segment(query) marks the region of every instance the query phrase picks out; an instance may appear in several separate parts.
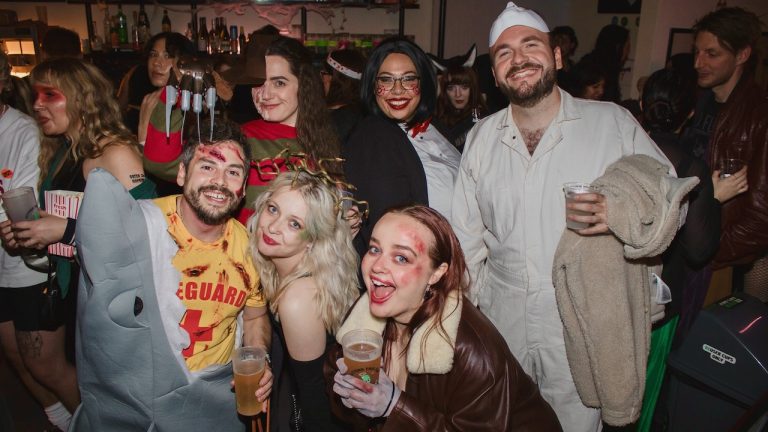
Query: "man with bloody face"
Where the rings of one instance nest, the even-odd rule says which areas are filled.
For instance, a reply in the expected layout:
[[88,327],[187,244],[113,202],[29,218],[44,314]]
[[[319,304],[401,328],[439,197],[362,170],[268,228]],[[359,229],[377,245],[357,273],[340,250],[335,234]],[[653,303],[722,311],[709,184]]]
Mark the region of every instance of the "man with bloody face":
[[[230,362],[233,349],[240,346],[269,346],[270,329],[257,273],[248,250],[248,231],[232,216],[242,200],[250,161],[249,150],[237,124],[219,121],[210,129],[204,126],[186,144],[181,157],[177,181],[184,194],[137,202],[122,194],[118,184],[107,173],[94,171],[96,182],[88,184],[80,215],[89,228],[78,233],[78,244],[84,272],[78,308],[78,365],[84,369],[79,382],[84,401],[73,421],[74,430],[246,430],[236,411]],[[255,395],[263,402],[270,394],[272,373],[266,372]]]
[[[556,72],[563,65],[559,47],[551,48],[547,24],[534,12],[510,3],[494,23],[490,33],[489,46],[496,83],[510,101],[509,107],[481,120],[470,132],[462,159],[452,201],[452,224],[464,250],[473,285],[470,297],[491,320],[505,338],[512,352],[537,383],[545,400],[552,406],[566,431],[594,431],[600,428],[600,410],[584,406],[575,387],[566,355],[562,324],[556,302],[552,277],[554,254],[566,224],[563,184],[567,182],[591,182],[601,175],[609,165],[626,155],[645,154],[672,166],[628,111],[615,105],[573,98],[556,85]],[[610,233],[607,223],[607,204],[602,194],[581,194],[568,208],[584,212],[583,216],[569,215],[572,220],[590,225],[576,232],[584,236]]]

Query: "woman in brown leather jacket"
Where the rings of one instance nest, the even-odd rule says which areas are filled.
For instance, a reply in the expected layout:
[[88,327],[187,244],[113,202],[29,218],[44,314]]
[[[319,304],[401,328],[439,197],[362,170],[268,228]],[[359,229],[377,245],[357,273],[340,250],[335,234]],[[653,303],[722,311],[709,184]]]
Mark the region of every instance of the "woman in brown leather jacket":
[[338,346],[326,364],[326,375],[334,393],[332,404],[336,415],[355,426],[355,430],[414,431],[454,430],[459,431],[560,431],[561,427],[553,410],[542,398],[536,386],[524,372],[509,350],[503,338],[486,317],[465,298],[463,293],[467,288],[465,261],[459,243],[446,220],[437,212],[425,206],[411,206],[388,211],[374,227],[368,250],[362,261],[362,273],[368,292],[361,297],[337,333],[338,341],[351,329],[370,329],[383,335],[382,366],[377,384],[368,383],[348,374]]

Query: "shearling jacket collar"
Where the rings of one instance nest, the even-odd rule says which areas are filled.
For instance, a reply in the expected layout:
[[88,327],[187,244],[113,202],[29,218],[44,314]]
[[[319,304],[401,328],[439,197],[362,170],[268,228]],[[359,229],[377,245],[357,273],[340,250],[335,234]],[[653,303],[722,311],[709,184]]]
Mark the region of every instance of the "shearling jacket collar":
[[[448,337],[447,341],[444,335],[436,330],[427,333],[437,319],[433,317],[416,329],[408,346],[406,359],[408,372],[415,374],[446,374],[453,368],[454,351],[458,329],[461,318],[461,305],[459,293],[454,292],[448,296],[442,313],[443,327]],[[348,317],[336,334],[337,341],[341,343],[342,337],[349,331],[355,329],[368,329],[382,334],[387,320],[375,317],[370,313],[368,293],[364,293],[353,307]],[[430,353],[423,357],[422,353]]]

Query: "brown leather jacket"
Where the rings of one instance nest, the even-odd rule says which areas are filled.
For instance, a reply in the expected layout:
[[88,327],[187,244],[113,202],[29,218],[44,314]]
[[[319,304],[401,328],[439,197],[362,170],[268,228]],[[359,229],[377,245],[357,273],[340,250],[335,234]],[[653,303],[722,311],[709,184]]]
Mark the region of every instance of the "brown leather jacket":
[[719,160],[725,158],[727,148],[746,142],[745,158],[748,168],[748,191],[731,199],[722,206],[722,230],[719,250],[714,260],[715,268],[750,263],[763,256],[768,252],[768,93],[759,87],[750,76],[744,75],[736,86],[718,115],[709,148],[708,161],[711,167],[716,168]]
[[[459,313],[454,313],[444,320],[444,326],[453,342],[453,347],[444,343],[445,349],[436,348],[429,339],[433,337],[440,338],[436,331],[428,334],[423,364],[416,358],[421,341],[418,329],[414,334],[407,352],[408,373],[406,387],[391,413],[386,419],[371,420],[343,406],[338,396],[330,390],[334,414],[354,425],[353,430],[415,431],[562,431],[553,409],[541,396],[537,387],[512,355],[504,339],[487,318],[463,296]],[[326,380],[332,385],[336,370],[335,359],[339,357],[341,348],[337,347],[326,365]],[[368,300],[365,294],[356,305],[368,310]],[[422,369],[414,374],[414,368]],[[343,326],[339,333],[345,332]]]

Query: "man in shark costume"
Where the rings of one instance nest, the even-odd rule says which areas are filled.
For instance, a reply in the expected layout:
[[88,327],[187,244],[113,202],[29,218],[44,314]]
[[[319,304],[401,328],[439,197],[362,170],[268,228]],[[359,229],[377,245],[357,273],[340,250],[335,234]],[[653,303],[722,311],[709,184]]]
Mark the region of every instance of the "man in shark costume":
[[[208,142],[191,144],[190,157],[180,169],[179,184],[185,187],[183,196],[137,201],[106,171],[96,170],[90,173],[78,222],[77,243],[82,266],[78,303],[77,344],[78,380],[83,400],[73,419],[70,431],[243,431],[246,427],[238,417],[231,382],[233,375],[228,353],[244,339],[247,345],[267,345],[269,332],[263,303],[257,304],[258,277],[250,262],[245,228],[230,217],[231,209],[218,206],[219,212],[225,214],[213,223],[199,224],[200,220],[189,207],[190,198],[197,199],[196,204],[210,211],[223,201],[235,208],[241,199],[249,159],[237,139],[212,139]],[[223,336],[214,335],[198,346],[200,332],[188,331],[184,318],[193,310],[179,283],[188,284],[189,271],[179,268],[178,258],[190,250],[198,254],[190,259],[204,260],[213,255],[216,259],[211,272],[215,271],[218,262],[233,263],[241,273],[239,278],[233,275],[223,286],[233,285],[243,292],[230,302],[236,319],[210,324],[210,334],[216,326],[223,327]],[[203,353],[214,350],[221,345],[219,357],[195,367],[189,365],[194,352]],[[182,243],[197,242],[207,248],[222,242],[224,252],[201,253]],[[212,230],[217,237],[213,240],[197,235],[191,221]],[[257,393],[263,400],[271,387],[271,373]],[[236,171],[231,162],[235,159],[242,174],[239,182],[226,178]],[[193,235],[184,242],[179,240],[179,224],[187,228],[182,232]],[[220,270],[216,277],[226,277],[226,271]],[[199,313],[194,317],[203,328]],[[224,306],[216,305],[218,315]],[[206,174],[215,170],[215,177]]]

